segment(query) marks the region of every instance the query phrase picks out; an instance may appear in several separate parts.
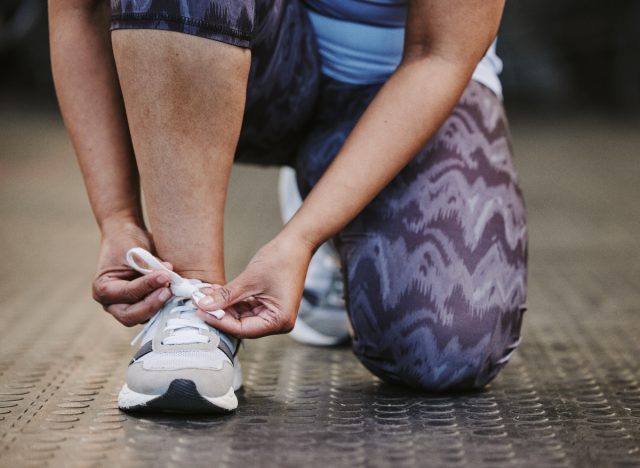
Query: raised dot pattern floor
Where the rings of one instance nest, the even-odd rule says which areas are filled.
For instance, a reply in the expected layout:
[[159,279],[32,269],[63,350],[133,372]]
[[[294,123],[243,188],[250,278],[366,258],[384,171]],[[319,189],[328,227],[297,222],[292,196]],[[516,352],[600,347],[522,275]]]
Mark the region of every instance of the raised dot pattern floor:
[[[250,466],[395,467],[433,466],[468,467],[520,466],[525,467],[640,467],[640,317],[640,263],[635,238],[629,234],[635,227],[637,208],[625,208],[626,215],[615,227],[603,221],[603,203],[613,203],[634,161],[623,159],[617,176],[611,177],[608,199],[562,196],[559,203],[575,207],[568,217],[585,214],[564,225],[555,205],[546,204],[554,180],[545,182],[540,174],[525,180],[534,230],[574,230],[579,250],[563,247],[562,235],[555,241],[542,235],[533,243],[529,306],[524,325],[523,343],[503,373],[483,392],[449,395],[427,395],[382,383],[365,371],[347,348],[321,349],[298,345],[285,336],[249,341],[240,354],[245,378],[238,411],[233,415],[217,417],[124,414],[117,409],[116,399],[132,349],[127,344],[133,332],[120,327],[89,300],[89,271],[96,247],[84,239],[96,237],[86,206],[80,210],[84,221],[63,221],[51,227],[43,215],[27,221],[1,201],[0,207],[19,234],[5,232],[6,238],[23,236],[36,256],[40,254],[36,240],[59,237],[67,248],[47,253],[44,261],[65,266],[55,273],[14,275],[17,263],[9,257],[1,275],[0,380],[0,467],[187,466],[246,467]],[[569,189],[601,180],[595,155],[569,184]],[[6,181],[2,200],[16,200],[27,191],[21,183]],[[543,155],[542,160],[521,162],[529,174],[538,174],[554,162]],[[67,180],[67,170],[53,171],[53,188]],[[24,268],[36,272],[40,261],[27,256]],[[8,167],[20,176],[25,161],[14,161]],[[77,178],[68,203],[82,196]],[[38,304],[25,289],[28,280],[28,291],[38,291]],[[534,146],[523,145],[522,153],[534,152]],[[255,172],[241,173],[242,178],[257,177]],[[54,164],[71,170],[70,161]],[[615,240],[600,245],[601,235]],[[34,235],[30,229],[42,225],[42,232]],[[590,233],[582,229],[585,222],[595,230]],[[34,190],[53,190],[42,183]],[[609,227],[599,233],[600,223]]]

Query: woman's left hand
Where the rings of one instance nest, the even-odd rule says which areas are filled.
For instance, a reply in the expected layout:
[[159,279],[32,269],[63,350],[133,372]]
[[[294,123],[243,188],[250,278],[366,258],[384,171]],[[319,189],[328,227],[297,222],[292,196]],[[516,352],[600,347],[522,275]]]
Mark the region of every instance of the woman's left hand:
[[[275,334],[288,333],[294,326],[303,290],[305,277],[313,251],[312,247],[302,240],[288,238],[280,235],[259,250],[242,273],[226,285],[203,290],[207,297],[198,300],[200,318],[221,331],[239,338],[255,338]],[[220,320],[208,313],[219,309],[225,310],[225,314]]]

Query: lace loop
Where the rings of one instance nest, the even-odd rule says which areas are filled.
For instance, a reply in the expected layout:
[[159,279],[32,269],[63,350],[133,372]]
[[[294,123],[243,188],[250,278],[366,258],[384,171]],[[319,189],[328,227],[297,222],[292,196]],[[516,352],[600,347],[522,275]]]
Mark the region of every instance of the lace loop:
[[[206,343],[210,339],[205,335],[200,333],[200,330],[208,331],[210,327],[196,315],[198,301],[206,295],[201,292],[202,288],[210,287],[213,285],[195,280],[187,279],[170,270],[159,260],[149,252],[141,248],[131,248],[126,255],[127,263],[138,272],[145,274],[160,270],[169,273],[171,278],[170,285],[171,292],[178,301],[178,305],[167,311],[172,317],[167,320],[164,330],[170,334],[163,340],[163,344],[171,345],[176,344]],[[154,327],[162,313],[158,312],[154,316],[134,339],[131,344],[133,346]],[[219,319],[224,315],[224,311],[218,310],[211,313]],[[136,257],[140,258],[149,268],[144,267],[136,261]]]

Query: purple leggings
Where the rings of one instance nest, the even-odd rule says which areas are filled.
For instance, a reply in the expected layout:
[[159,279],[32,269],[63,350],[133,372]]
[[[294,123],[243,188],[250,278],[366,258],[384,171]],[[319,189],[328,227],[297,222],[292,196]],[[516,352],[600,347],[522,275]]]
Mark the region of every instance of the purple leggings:
[[[472,81],[440,130],[393,181],[335,238],[342,260],[347,306],[354,332],[353,351],[367,368],[384,380],[432,391],[480,388],[496,377],[519,342],[526,288],[527,233],[524,206],[512,160],[510,138],[502,102],[487,87]],[[317,182],[382,84],[354,86],[321,76],[314,33],[300,1],[292,0],[112,0],[113,29],[129,28],[177,31],[252,49],[252,62],[244,121],[236,161],[267,165],[291,165],[297,169],[298,183],[304,196]]]

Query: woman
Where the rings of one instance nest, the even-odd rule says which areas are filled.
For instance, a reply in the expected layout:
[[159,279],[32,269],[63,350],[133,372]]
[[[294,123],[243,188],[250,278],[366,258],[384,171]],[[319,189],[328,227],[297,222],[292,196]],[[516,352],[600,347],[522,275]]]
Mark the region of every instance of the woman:
[[[495,377],[518,344],[526,283],[526,228],[522,201],[511,159],[509,138],[497,77],[499,62],[492,47],[503,8],[503,0],[305,0],[112,0],[111,11],[99,0],[50,0],[52,62],[61,108],[83,171],[91,203],[102,233],[102,247],[93,296],[124,325],[133,325],[153,318],[142,333],[142,346],[132,360],[119,401],[122,409],[226,411],[237,407],[234,391],[242,384],[236,356],[237,339],[289,332],[294,324],[310,259],[318,247],[332,237],[340,253],[355,354],[367,368],[382,379],[430,391],[479,388]],[[294,166],[305,202],[279,234],[262,248],[238,277],[227,283],[223,266],[223,215],[229,172],[233,161]],[[153,240],[143,224],[138,178],[141,182]],[[168,263],[160,264],[144,250],[149,250]]]

